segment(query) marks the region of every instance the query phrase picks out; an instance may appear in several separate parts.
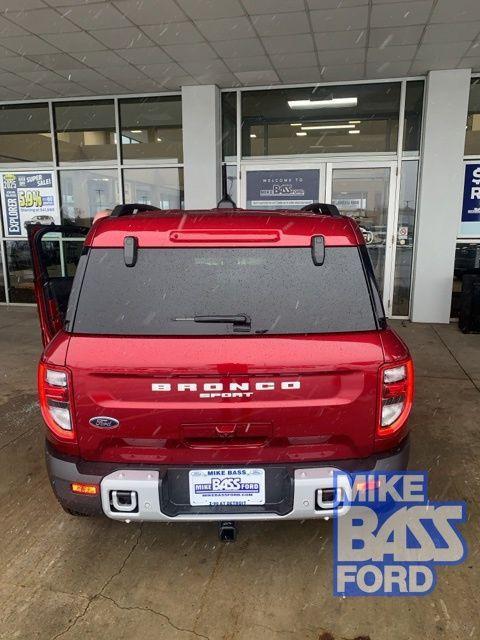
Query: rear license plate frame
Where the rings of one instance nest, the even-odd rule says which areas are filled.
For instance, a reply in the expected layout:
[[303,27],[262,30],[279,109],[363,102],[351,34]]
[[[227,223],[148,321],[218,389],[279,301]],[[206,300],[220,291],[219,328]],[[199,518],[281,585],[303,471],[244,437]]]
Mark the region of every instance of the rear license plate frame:
[[239,467],[235,468],[220,468],[190,469],[189,474],[189,490],[190,506],[195,507],[209,507],[228,506],[239,507],[264,506],[266,489],[265,472],[264,468]]

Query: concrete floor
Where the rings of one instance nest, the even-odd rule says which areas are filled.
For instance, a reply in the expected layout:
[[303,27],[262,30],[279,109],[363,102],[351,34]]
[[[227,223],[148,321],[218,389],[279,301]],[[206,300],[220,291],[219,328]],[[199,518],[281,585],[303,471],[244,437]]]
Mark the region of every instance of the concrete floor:
[[469,521],[462,529],[471,550],[464,565],[440,568],[438,586],[432,595],[421,598],[356,598],[343,600],[332,596],[332,522],[297,522],[242,524],[238,542],[232,546],[217,543],[215,525],[125,525],[102,519],[81,519],[69,517],[58,507],[49,486],[44,466],[42,424],[36,403],[35,368],[41,350],[35,308],[0,308],[0,487],[1,505],[0,554],[0,639],[100,639],[139,638],[143,640],[203,638],[214,640],[280,639],[317,640],[415,640],[480,638],[479,496],[480,490],[480,336],[463,336],[455,326],[397,325],[416,357],[417,393],[412,423],[412,468],[430,471],[430,496],[435,499],[464,499],[468,503]]

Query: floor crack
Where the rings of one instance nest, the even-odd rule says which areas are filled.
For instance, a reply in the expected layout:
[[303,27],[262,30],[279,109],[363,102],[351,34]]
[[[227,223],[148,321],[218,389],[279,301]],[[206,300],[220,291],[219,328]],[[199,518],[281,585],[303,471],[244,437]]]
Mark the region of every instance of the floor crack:
[[434,332],[443,345],[447,350],[461,369],[477,391],[480,392],[480,389],[473,378],[463,366],[443,338],[434,325],[431,326]]
[[0,451],[2,451],[19,440],[27,435],[29,435],[35,431],[39,427],[35,426],[28,429],[10,440],[0,447]]
[[138,546],[141,537],[143,532],[143,521],[138,528],[138,534],[134,543],[124,559],[119,569],[115,573],[110,576],[96,595],[102,595],[105,590],[117,576],[121,574],[126,564],[131,556]]
[[103,591],[107,588],[114,578],[118,576],[123,570],[127,562],[137,547],[138,546],[143,529],[143,523],[141,523],[138,530],[138,534],[134,543],[126,555],[119,569],[108,578],[99,590],[99,591],[89,598],[87,603],[82,612],[78,614],[64,630],[53,636],[51,640],[55,640],[67,634],[87,613],[90,607],[95,600],[101,597],[111,599],[103,595]]
[[209,640],[209,637],[193,630],[177,626],[171,620],[167,615],[149,607],[135,606],[123,606],[119,604],[112,598],[103,594],[98,594],[96,597],[105,599],[113,603],[117,608],[121,610],[132,611],[141,611],[148,612],[161,617],[173,628],[178,631],[188,633],[200,638],[204,638],[205,640]]
[[85,616],[89,608],[93,602],[97,595],[90,598],[85,607],[83,611],[79,614],[75,616],[75,617],[68,626],[68,627],[59,633],[52,637],[52,640],[56,640],[61,637],[68,633],[78,622],[81,619]]

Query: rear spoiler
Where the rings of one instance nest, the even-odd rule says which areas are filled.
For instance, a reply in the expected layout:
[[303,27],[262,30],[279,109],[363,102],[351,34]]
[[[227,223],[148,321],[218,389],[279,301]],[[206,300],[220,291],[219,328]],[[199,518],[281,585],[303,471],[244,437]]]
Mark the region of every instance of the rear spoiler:
[[305,206],[300,209],[301,211],[324,215],[328,215],[332,216],[337,217],[341,215],[338,209],[335,205],[327,203],[322,203],[316,202]]
[[[156,211],[162,211],[159,207],[153,205],[134,203],[129,204],[124,204],[116,205],[109,217],[119,217],[133,215],[143,212]],[[328,215],[334,217],[338,217],[341,215],[337,207],[334,204],[314,202],[301,208],[300,211],[313,213],[321,215]],[[217,204],[217,208],[237,208],[235,203],[228,194]]]
[[144,204],[132,203],[130,204],[122,204],[115,206],[110,215],[110,217],[118,217],[132,215],[143,212],[156,211],[161,211],[160,208],[152,205]]

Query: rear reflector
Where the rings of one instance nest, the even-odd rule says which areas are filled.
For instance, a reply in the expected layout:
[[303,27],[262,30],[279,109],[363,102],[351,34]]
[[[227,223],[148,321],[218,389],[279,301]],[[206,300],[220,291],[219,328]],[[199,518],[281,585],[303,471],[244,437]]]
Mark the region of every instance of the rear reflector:
[[377,429],[377,435],[381,437],[392,436],[403,427],[410,413],[413,399],[414,380],[413,365],[412,360],[408,361],[399,365],[383,367],[380,371],[380,382],[381,388],[379,414],[379,421]]
[[99,491],[99,486],[94,484],[76,483],[71,483],[71,489],[73,493],[87,495],[97,495]]
[[355,486],[357,491],[371,491],[376,489],[380,487],[381,485],[380,479],[368,479],[370,480],[362,481],[356,481]]

